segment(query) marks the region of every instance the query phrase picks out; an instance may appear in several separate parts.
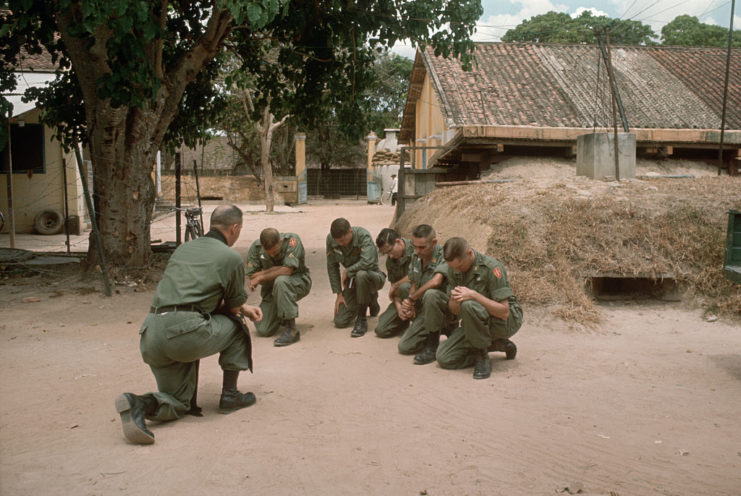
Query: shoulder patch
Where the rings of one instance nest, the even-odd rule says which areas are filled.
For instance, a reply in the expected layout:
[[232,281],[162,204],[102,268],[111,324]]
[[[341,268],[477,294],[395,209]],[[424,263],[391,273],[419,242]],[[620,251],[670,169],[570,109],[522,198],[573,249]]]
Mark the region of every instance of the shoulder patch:
[[493,271],[494,275],[499,279],[501,279],[502,275],[501,271],[499,267],[495,267]]
[[296,246],[296,242],[295,238],[290,238],[289,244],[291,247],[295,247]]

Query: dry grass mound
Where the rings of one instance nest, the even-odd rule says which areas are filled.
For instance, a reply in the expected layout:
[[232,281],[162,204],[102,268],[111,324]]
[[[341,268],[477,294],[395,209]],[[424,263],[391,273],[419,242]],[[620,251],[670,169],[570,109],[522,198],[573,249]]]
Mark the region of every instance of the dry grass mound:
[[601,274],[649,278],[673,277],[685,294],[683,299],[699,301],[709,311],[741,319],[741,287],[725,279],[722,274],[728,209],[741,207],[741,178],[708,176],[691,179],[660,179],[607,182],[578,177],[567,166],[558,178],[518,179],[511,183],[485,184],[439,188],[412,206],[399,220],[396,227],[407,235],[416,224],[424,222],[436,227],[440,242],[456,234],[467,238],[475,248],[501,260],[507,266],[513,289],[523,303],[554,305],[556,315],[590,327],[599,322],[599,314],[586,283],[592,277]]

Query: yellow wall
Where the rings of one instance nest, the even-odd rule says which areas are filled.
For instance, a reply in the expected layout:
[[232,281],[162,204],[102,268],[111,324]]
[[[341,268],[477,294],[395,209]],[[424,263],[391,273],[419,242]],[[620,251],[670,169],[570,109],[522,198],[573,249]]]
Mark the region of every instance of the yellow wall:
[[[66,159],[69,215],[78,215],[83,223],[84,200],[74,153],[64,154],[59,142],[55,140],[53,130],[44,126],[45,173],[13,173],[13,203],[15,222],[15,232],[20,233],[29,233],[33,231],[35,217],[42,212],[48,210],[56,210],[64,215],[64,187],[62,165],[62,159]],[[0,174],[0,209],[5,217],[4,233],[9,232],[10,222],[8,205],[7,174]],[[25,122],[33,124],[38,123],[38,110],[32,110],[22,115]]]
[[[441,106],[436,94],[431,85],[429,75],[425,75],[420,97],[416,105],[415,126],[416,146],[437,146],[442,144],[442,140],[429,138],[432,136],[442,136],[447,129],[445,125],[441,109]],[[415,156],[415,167],[420,169],[426,167],[423,162],[423,156],[426,156],[428,164],[430,158],[437,150],[427,150],[426,153],[421,150],[417,150]]]

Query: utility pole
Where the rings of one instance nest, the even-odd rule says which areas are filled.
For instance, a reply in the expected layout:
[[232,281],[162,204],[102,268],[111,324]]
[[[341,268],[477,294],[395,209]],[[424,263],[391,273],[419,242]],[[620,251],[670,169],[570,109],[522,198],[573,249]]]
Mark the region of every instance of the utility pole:
[[731,7],[727,54],[724,86],[721,123],[720,136],[719,152],[718,175],[721,175],[723,164],[723,153],[724,135],[728,88],[729,78],[729,73],[731,54],[733,30],[733,22],[735,6],[735,0],[732,0]]
[[[607,47],[606,52],[602,36],[598,34],[599,43],[604,57],[610,84],[612,108],[614,147],[615,176],[617,181],[620,181],[619,164],[619,152],[618,137],[617,120],[618,94],[612,66],[611,57],[609,31],[609,26],[606,26],[603,31],[605,35]],[[620,104],[621,115],[625,132],[628,132],[627,120],[624,115],[621,101]]]

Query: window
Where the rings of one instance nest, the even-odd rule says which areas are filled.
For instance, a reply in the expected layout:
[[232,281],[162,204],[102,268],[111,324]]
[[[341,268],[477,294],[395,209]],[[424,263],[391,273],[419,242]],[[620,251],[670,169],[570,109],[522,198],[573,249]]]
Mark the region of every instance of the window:
[[[43,125],[39,124],[26,124],[22,127],[14,123],[11,127],[11,150],[13,158],[13,173],[26,173],[30,170],[34,173],[45,173],[44,154],[44,138]],[[8,157],[7,150],[0,154],[2,157],[0,164],[0,173],[8,173]]]

